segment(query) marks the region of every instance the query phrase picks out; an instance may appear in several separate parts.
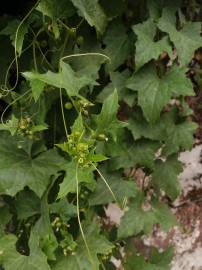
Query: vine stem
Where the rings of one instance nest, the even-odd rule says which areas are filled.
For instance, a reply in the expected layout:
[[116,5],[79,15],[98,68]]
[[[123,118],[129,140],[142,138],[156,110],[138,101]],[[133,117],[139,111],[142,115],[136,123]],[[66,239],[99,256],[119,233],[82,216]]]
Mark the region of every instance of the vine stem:
[[107,181],[103,175],[97,167],[92,163],[91,163],[94,168],[98,173],[101,178],[102,179],[109,190],[116,203],[120,206],[120,205],[114,193],[109,185]]
[[3,125],[5,125],[4,120],[3,120],[5,112],[11,107],[9,106],[11,106],[17,102],[19,100],[25,96],[30,92],[31,92],[30,88],[29,90],[25,92],[25,93],[21,95],[10,103],[5,109],[2,114],[1,117],[1,121]]
[[76,180],[76,193],[77,201],[76,205],[77,209],[77,216],[80,230],[84,243],[85,244],[89,259],[92,265],[93,269],[94,270],[96,270],[96,266],[92,257],[92,255],[88,244],[87,241],[81,222],[80,215],[79,198],[79,188],[78,171],[78,166],[79,166],[77,162],[76,168],[76,172],[75,176]]
[[[16,31],[15,36],[14,46],[14,50],[15,58],[14,56],[15,61],[14,59],[16,66],[16,78],[14,86],[9,89],[7,89],[6,83],[5,86],[6,89],[2,89],[9,92],[13,90],[14,90],[17,85],[19,77],[19,70],[18,57],[17,46],[18,34],[20,29],[23,24],[33,11],[38,5],[40,1],[41,0],[38,0],[36,3],[25,16],[19,24]],[[10,65],[9,68],[7,71],[7,73],[8,73],[11,67]]]
[[60,61],[64,61],[66,59],[74,57],[87,56],[100,56],[106,58],[110,63],[111,61],[111,60],[107,55],[100,53],[95,53],[91,52],[93,53],[85,53],[73,54],[65,56],[60,59]]

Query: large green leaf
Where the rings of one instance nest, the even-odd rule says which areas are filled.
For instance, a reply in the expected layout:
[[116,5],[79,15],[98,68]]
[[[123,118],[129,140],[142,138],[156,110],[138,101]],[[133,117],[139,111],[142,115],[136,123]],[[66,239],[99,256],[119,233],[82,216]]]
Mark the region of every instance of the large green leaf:
[[[104,173],[104,175],[101,167],[101,171],[114,194],[115,194],[116,199],[121,203],[123,202],[124,198],[131,198],[136,196],[136,187],[135,182],[131,181],[127,181],[123,179],[121,175],[117,172],[118,173]],[[114,201],[114,198],[113,198],[111,193],[102,179],[99,178],[96,188],[91,196],[90,195],[89,201],[90,205],[96,205],[107,204]]]
[[[83,240],[81,235],[77,241],[77,248],[74,255],[72,255],[65,257],[60,257],[60,258],[52,269],[55,270],[64,270],[68,269],[81,270],[88,270],[92,269],[95,270],[99,270],[99,267],[100,263],[97,256],[99,254],[106,254],[112,250],[113,246],[113,244],[107,240],[104,236],[100,234],[98,225],[97,225],[95,221],[90,224],[91,225],[85,224],[84,225],[86,226],[83,226],[85,235],[90,252],[91,255],[88,254],[86,247]],[[91,260],[89,257],[91,256]]]
[[133,90],[138,91],[138,103],[141,107],[143,111],[145,118],[150,122],[154,123],[159,119],[162,108],[168,103],[172,96],[176,97],[181,95],[183,96],[190,95],[194,94],[192,87],[191,81],[185,77],[185,73],[186,69],[177,67],[176,65],[171,68],[165,75],[160,78],[157,74],[153,64],[149,64],[143,69],[133,75],[127,82],[127,87]]
[[110,159],[110,167],[112,170],[116,170],[122,168],[129,168],[135,166],[141,166],[146,167],[152,169],[154,165],[155,155],[155,154],[159,147],[159,143],[154,142],[145,140],[141,141],[141,140],[137,142],[131,145],[131,146],[127,145],[121,149],[117,156],[114,157]]
[[95,26],[96,30],[101,33],[103,33],[107,24],[107,18],[101,6],[99,5],[98,0],[71,0],[74,6],[79,9],[79,15],[80,13],[82,17],[84,17],[91,26]]
[[[69,64],[62,62],[61,65],[61,69],[58,73],[54,73],[50,71],[46,73],[42,74],[35,72],[23,72],[22,75],[28,80],[32,82],[32,86],[36,87],[36,84],[39,84],[37,81],[41,81],[49,85],[51,85],[60,88],[64,88],[69,96],[74,96],[78,95],[80,89],[90,84],[92,85],[96,85],[97,83],[93,80],[85,75],[80,76],[75,72],[72,69]],[[32,90],[34,94],[35,99],[37,99],[42,90],[41,89],[42,85],[40,84],[40,91],[36,92],[35,88]]]
[[39,247],[39,240],[37,234],[32,233],[30,239],[29,244],[30,250],[30,254],[31,255],[27,256],[22,255],[16,251],[15,245],[17,238],[13,235],[6,235],[0,239],[0,248],[1,252],[0,257],[0,263],[3,264],[5,270],[14,270],[12,269],[21,270],[51,270],[47,262],[47,259],[45,255],[41,250]]
[[125,213],[121,220],[121,223],[118,229],[118,237],[123,238],[136,235],[143,232],[147,234],[151,232],[154,224],[160,224],[163,230],[168,230],[172,226],[176,224],[175,217],[171,213],[167,206],[161,202],[160,202],[153,198],[151,202],[146,202],[144,195],[140,192],[129,206],[129,210]]
[[171,56],[172,52],[171,46],[170,46],[169,42],[168,37],[164,37],[160,40],[155,42],[154,40],[157,30],[156,26],[151,19],[149,19],[143,23],[135,25],[132,28],[133,30],[137,36],[137,40],[135,44],[136,48],[135,58],[136,68],[137,70],[152,59],[157,59],[160,55],[161,53],[166,52]]
[[164,144],[162,153],[165,155],[170,155],[178,152],[179,151],[191,149],[193,145],[194,141],[193,135],[197,127],[196,123],[191,122],[188,120],[181,121],[180,123],[176,123],[177,115],[175,109],[163,114],[157,122],[153,124],[148,123],[142,116],[138,111],[133,117],[129,119],[129,125],[126,127],[131,131],[134,138],[136,140],[143,137],[148,139],[161,141]]
[[174,127],[175,123],[175,115],[173,115],[173,112],[168,112],[163,114],[159,120],[156,123],[152,124],[147,122],[141,113],[137,111],[130,119],[129,117],[129,124],[127,127],[131,132],[135,140],[142,138],[147,138],[153,140],[165,141],[167,138],[167,134],[169,129]]
[[122,23],[116,22],[112,22],[109,26],[103,39],[104,44],[106,45],[106,49],[105,47],[104,52],[110,59],[110,69],[114,70],[118,68],[121,64],[124,64],[124,61],[127,59],[131,49],[130,39],[126,32],[126,30]]
[[61,169],[64,162],[63,158],[58,155],[56,150],[49,150],[40,154],[36,157],[32,157],[22,149],[17,149],[17,144],[14,138],[9,136],[6,137],[1,135],[0,142],[0,191],[1,193],[13,196],[19,191],[23,189],[26,186],[33,190],[39,197],[43,194],[50,180],[50,176],[56,174]]
[[201,47],[202,41],[202,37],[200,36],[201,30],[201,23],[199,22],[187,22],[183,27],[181,30],[177,30],[175,25],[176,20],[175,13],[172,9],[166,8],[163,11],[162,17],[160,19],[158,23],[158,27],[163,31],[169,34],[170,38],[177,50],[178,58],[179,56],[179,61],[182,66],[186,66],[190,62],[194,55],[194,51],[200,47]]
[[153,174],[152,175],[152,182],[156,188],[160,191],[160,190],[164,191],[173,201],[179,194],[180,190],[180,185],[178,181],[178,176],[182,170],[182,166],[180,162],[178,161],[176,156],[170,156],[166,161],[158,160],[156,161]]

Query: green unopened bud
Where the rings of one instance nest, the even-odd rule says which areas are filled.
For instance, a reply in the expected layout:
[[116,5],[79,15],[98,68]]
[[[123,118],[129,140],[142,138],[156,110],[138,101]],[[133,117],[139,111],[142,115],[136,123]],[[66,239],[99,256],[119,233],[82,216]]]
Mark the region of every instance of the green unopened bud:
[[72,109],[73,106],[71,102],[66,102],[65,105],[65,109],[69,110]]
[[97,139],[101,141],[108,141],[108,138],[104,135],[106,134],[98,134]]

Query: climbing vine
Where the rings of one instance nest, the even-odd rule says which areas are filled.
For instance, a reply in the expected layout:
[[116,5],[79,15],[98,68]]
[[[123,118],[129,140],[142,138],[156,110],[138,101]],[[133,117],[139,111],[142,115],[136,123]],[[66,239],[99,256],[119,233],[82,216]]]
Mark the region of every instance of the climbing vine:
[[[179,152],[192,148],[197,127],[187,102],[187,97],[195,95],[195,90],[201,87],[201,72],[200,65],[195,56],[199,53],[202,42],[201,31],[201,7],[199,1],[175,1],[157,0],[143,1],[121,0],[40,0],[30,1],[18,10],[13,9],[4,10],[0,17],[0,49],[1,53],[0,94],[1,113],[0,134],[0,269],[9,270],[67,270],[104,270],[117,269],[117,264],[125,270],[161,270],[169,269],[174,251],[172,246],[160,254],[154,247],[146,258],[138,249],[133,240],[149,234],[156,224],[166,231],[178,223],[168,206],[180,194],[180,186],[177,178],[182,169],[182,165],[178,159]],[[115,205],[121,214],[121,220],[115,222],[107,213],[108,205]],[[142,175],[138,180],[136,171],[141,171]]]

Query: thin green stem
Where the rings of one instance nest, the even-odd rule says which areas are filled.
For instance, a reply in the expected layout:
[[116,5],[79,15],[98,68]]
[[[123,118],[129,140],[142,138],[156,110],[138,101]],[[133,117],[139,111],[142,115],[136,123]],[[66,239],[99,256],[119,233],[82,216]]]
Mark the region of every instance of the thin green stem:
[[76,168],[76,176],[75,174],[76,182],[76,193],[77,201],[76,205],[77,209],[77,216],[80,230],[82,238],[83,238],[84,244],[85,244],[89,259],[92,265],[93,269],[94,270],[96,270],[96,267],[92,257],[90,249],[85,236],[81,222],[80,215],[79,198],[79,188],[78,171],[78,166],[79,166],[77,163]]
[[30,90],[26,91],[25,93],[21,95],[10,103],[4,110],[1,116],[1,121],[3,125],[5,125],[4,121],[3,117],[4,119],[4,115],[6,112],[10,107],[11,106],[17,102],[19,100],[25,96],[30,92],[32,91]]
[[114,193],[109,185],[107,181],[103,175],[97,167],[92,163],[91,163],[94,168],[98,173],[101,178],[102,179],[109,190],[111,194],[114,199],[115,202],[120,206],[120,205]]
[[14,48],[15,52],[15,56],[16,72],[16,78],[14,86],[7,90],[10,91],[14,90],[18,83],[19,76],[19,72],[18,55],[17,48],[18,34],[21,27],[26,20],[33,11],[38,5],[40,1],[41,0],[38,0],[36,3],[25,16],[20,23],[17,28],[15,35]]

